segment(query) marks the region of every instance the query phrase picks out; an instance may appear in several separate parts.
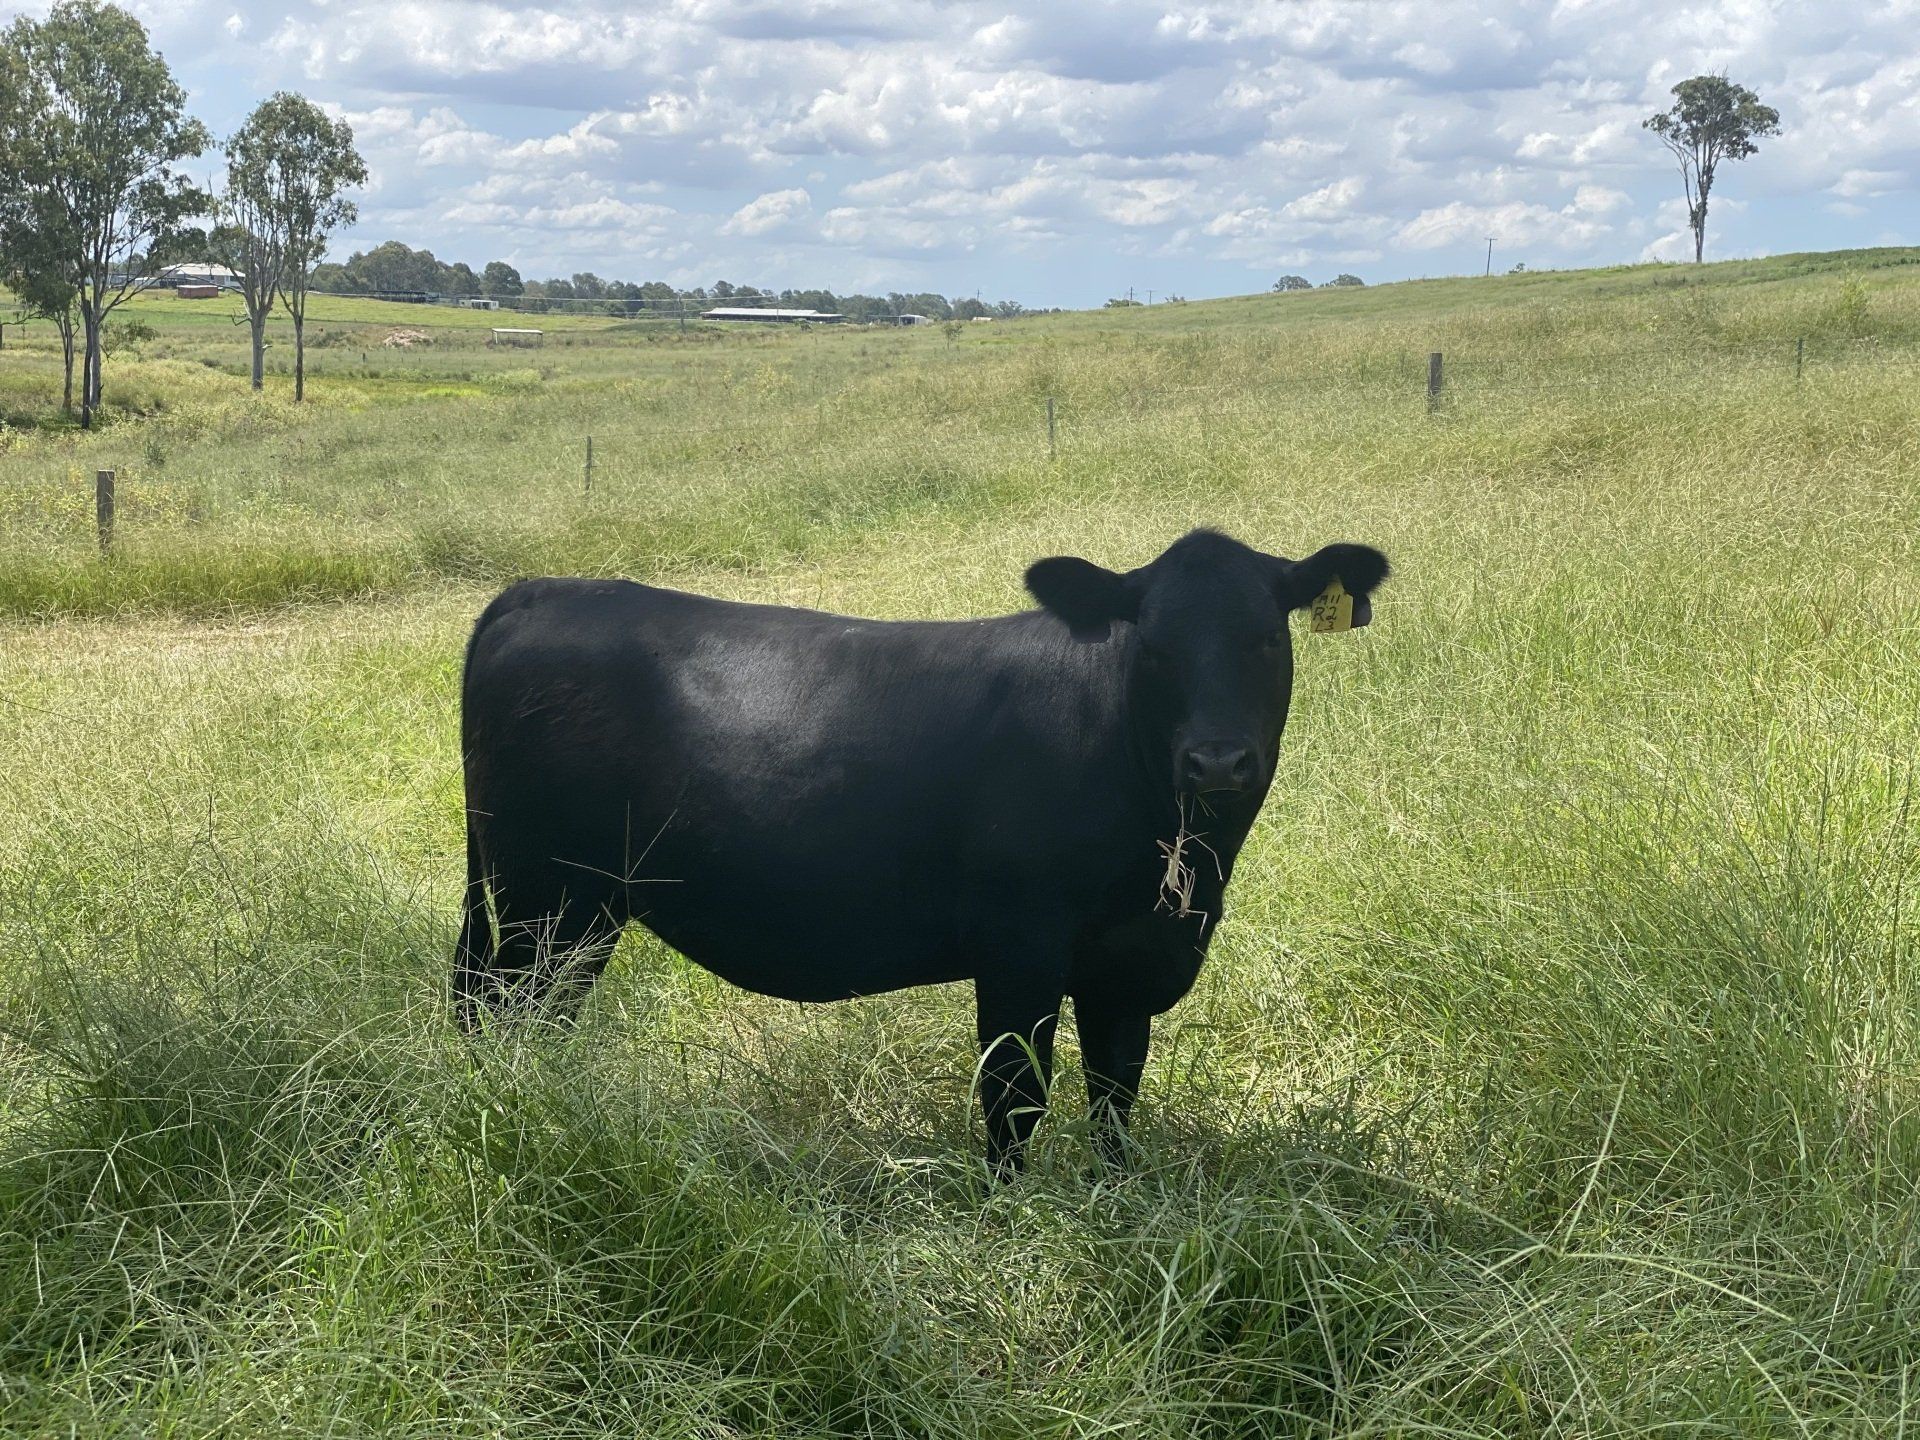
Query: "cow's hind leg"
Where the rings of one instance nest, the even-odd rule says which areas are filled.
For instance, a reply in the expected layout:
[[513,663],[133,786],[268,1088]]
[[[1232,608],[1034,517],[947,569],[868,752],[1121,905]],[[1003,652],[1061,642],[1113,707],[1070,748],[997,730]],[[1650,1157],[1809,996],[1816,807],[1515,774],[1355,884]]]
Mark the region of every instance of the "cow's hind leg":
[[452,989],[456,1020],[461,1030],[470,1034],[478,1029],[482,1012],[494,1009],[500,1000],[495,962],[495,947],[488,919],[483,906],[469,906],[464,913],[455,955]]
[[[463,931],[462,968],[457,972],[456,991],[476,1014],[481,1004],[494,1013],[537,1014],[569,1024],[608,961],[624,921],[615,896],[605,887],[589,884],[563,888],[557,876],[523,875],[496,878],[493,890],[499,938],[482,973],[467,967]],[[476,923],[484,928],[484,914]]]
[[495,942],[487,909],[487,891],[476,841],[470,826],[468,836],[468,864],[459,936],[456,946],[451,986],[457,1023],[468,1034],[478,1028],[482,1009],[490,1010],[498,1003]]
[[533,1014],[570,1024],[609,959],[620,928],[598,897],[566,898],[555,910],[502,921],[498,970],[503,979],[505,1007],[514,1013]]
[[1094,1146],[1102,1159],[1116,1169],[1124,1168],[1126,1160],[1126,1128],[1143,1073],[1151,1038],[1151,1016],[1102,1006],[1075,996],[1075,1019],[1082,1052]]
[[1052,1071],[1053,1047],[1062,995],[1060,989],[983,976],[976,984],[978,1038],[982,1051],[980,1086],[988,1136],[988,1163],[996,1179],[1009,1180],[1024,1169],[1028,1142],[1047,1103]]

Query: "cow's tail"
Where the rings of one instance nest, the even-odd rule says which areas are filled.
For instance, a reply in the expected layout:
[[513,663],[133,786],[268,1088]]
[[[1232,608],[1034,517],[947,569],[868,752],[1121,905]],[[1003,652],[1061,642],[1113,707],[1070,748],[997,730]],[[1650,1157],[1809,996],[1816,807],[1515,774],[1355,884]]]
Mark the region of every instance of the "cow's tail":
[[470,817],[467,828],[467,874],[462,906],[462,921],[456,948],[452,984],[456,1020],[463,1032],[472,1033],[479,1027],[480,1012],[492,984],[496,946],[487,911],[487,889],[482,866],[480,846]]

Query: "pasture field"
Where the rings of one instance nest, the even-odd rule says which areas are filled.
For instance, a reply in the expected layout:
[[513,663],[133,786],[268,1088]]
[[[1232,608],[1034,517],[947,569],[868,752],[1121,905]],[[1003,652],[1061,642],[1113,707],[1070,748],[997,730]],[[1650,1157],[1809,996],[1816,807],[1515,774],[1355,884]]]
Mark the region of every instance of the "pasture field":
[[[1904,1435],[1920,1424],[1920,840],[1914,810],[1920,711],[1920,251],[1385,286],[909,332],[721,332],[602,324],[535,352],[490,351],[472,339],[317,350],[307,407],[243,388],[244,332],[151,309],[155,337],[108,359],[106,423],[84,435],[57,420],[57,359],[32,327],[0,359],[0,1429],[28,1435],[1269,1436]],[[808,1008],[735,992],[634,932],[571,1036],[530,1026],[474,1046],[450,1032],[445,996],[462,862],[455,688],[465,628],[496,587],[525,572],[616,573],[727,595],[887,616],[963,616],[1018,608],[1024,564],[1060,551],[1130,566],[1201,522],[1294,556],[1337,538],[1378,543],[1397,565],[1367,632],[1295,638],[1299,679],[1280,772],[1195,993],[1158,1023],[1128,1178],[1094,1174],[1071,1040],[1028,1178],[992,1192],[982,1183],[965,986]],[[91,474],[118,470],[121,524],[110,559],[94,547]],[[1424,396],[1428,351],[1447,355],[1439,405]]]

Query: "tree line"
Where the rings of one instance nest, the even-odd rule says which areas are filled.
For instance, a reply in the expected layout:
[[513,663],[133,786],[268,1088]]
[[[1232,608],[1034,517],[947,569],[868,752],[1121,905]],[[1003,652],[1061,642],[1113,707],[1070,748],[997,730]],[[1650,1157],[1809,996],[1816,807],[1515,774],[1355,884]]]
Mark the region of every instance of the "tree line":
[[839,313],[856,322],[881,320],[904,314],[921,314],[937,320],[1012,317],[1028,312],[1017,301],[984,302],[975,297],[945,297],[936,293],[837,294],[829,289],[770,289],[721,281],[709,287],[680,288],[663,281],[636,282],[606,279],[589,271],[545,279],[525,279],[517,268],[502,260],[489,261],[478,271],[465,262],[444,262],[427,249],[414,249],[399,241],[388,241],[340,262],[319,265],[311,279],[314,290],[350,295],[493,299],[505,307],[536,314],[550,310],[631,315],[651,310],[777,302],[780,306]]
[[30,315],[51,320],[61,335],[65,372],[63,409],[73,409],[75,360],[80,364],[80,419],[85,428],[100,402],[104,324],[142,286],[145,276],[174,260],[211,258],[234,269],[251,325],[253,387],[261,388],[265,322],[277,304],[286,309],[296,329],[295,399],[304,399],[304,318],[313,274],[333,232],[356,217],[346,192],[367,180],[348,126],[299,95],[281,91],[262,103],[220,148],[226,162],[224,185],[215,193],[195,185],[182,167],[215,146],[205,125],[185,114],[185,94],[133,15],[101,0],[63,0],[43,20],[24,15],[0,34],[0,277]]
[[[1315,289],[1311,280],[1296,274],[1289,274],[1281,277],[1271,288],[1273,292],[1285,293]],[[1331,279],[1322,283],[1319,288],[1337,288],[1362,287],[1366,284],[1359,276],[1344,272]]]

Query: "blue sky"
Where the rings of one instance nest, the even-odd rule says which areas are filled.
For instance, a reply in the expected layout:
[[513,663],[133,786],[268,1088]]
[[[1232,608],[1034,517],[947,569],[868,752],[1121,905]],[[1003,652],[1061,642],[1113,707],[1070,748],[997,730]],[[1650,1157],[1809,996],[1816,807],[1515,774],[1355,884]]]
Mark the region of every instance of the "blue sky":
[[194,112],[223,134],[272,89],[294,88],[350,119],[372,172],[359,223],[335,253],[394,237],[474,265],[505,258],[533,278],[590,269],[605,277],[971,294],[1081,307],[1127,292],[1200,296],[1261,290],[1287,271],[1321,281],[1344,269],[1374,280],[1480,271],[1491,234],[1496,268],[1588,265],[1690,255],[1677,172],[1641,122],[1685,75],[1724,69],[1780,109],[1786,134],[1720,177],[1709,232],[1710,257],[1920,240],[1920,0],[1862,5],[1716,0],[1569,0],[1460,6],[1395,3],[1192,4],[1067,0],[1015,10],[991,0],[687,0],[655,5],[519,5],[466,0],[334,0],[307,6],[144,1],[132,5],[191,93]]

